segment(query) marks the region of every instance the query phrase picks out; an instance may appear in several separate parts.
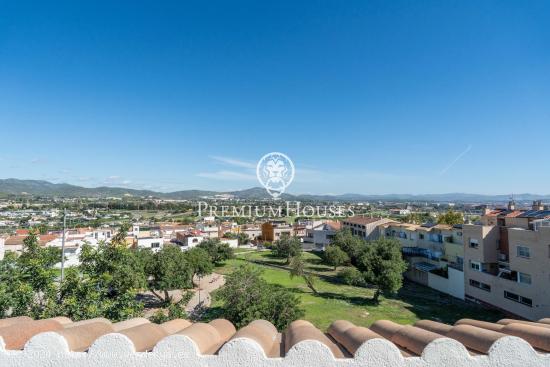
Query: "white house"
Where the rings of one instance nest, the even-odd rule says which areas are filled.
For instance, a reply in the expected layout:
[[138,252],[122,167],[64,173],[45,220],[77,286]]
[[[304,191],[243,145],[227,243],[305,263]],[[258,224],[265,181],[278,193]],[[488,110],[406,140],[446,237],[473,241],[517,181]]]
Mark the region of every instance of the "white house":
[[137,248],[147,249],[147,248],[152,250],[153,252],[157,252],[161,250],[163,247],[164,239],[160,237],[140,237],[133,240],[136,242],[134,242]]
[[303,239],[303,248],[307,250],[319,250],[324,251],[326,247],[330,244],[335,234],[341,227],[341,223],[337,221],[327,221],[317,225],[310,229],[306,229],[306,235]]
[[182,250],[187,250],[192,248],[195,247],[206,239],[206,238],[203,234],[198,231],[193,231],[195,232],[181,233],[177,233],[177,241],[179,245],[180,245]]

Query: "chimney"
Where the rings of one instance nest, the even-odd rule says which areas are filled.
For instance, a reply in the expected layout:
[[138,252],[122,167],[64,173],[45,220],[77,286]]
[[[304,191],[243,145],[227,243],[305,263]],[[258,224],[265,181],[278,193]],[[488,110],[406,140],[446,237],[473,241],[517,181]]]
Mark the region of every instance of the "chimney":
[[536,210],[539,211],[544,210],[544,206],[542,205],[542,201],[540,200],[536,201],[533,201],[533,203],[532,210]]
[[514,200],[510,200],[508,204],[508,210],[512,211],[516,209],[516,205]]

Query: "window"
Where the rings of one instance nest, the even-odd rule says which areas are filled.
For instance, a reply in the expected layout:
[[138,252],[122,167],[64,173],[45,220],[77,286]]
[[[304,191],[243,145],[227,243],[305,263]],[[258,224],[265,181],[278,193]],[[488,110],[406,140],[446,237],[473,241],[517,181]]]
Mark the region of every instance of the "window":
[[529,247],[523,246],[517,246],[517,256],[519,257],[526,258],[530,258],[530,251]]
[[481,272],[481,264],[479,262],[475,262],[471,261],[470,265],[471,269],[477,271]]
[[533,303],[532,299],[518,295],[514,293],[506,291],[504,291],[504,297],[510,300],[520,303],[529,307],[532,307]]
[[506,291],[504,291],[504,297],[511,300],[518,302],[520,302],[520,296],[516,294]]
[[530,274],[522,273],[520,271],[518,279],[519,284],[520,283],[527,284],[531,284],[531,276]]
[[485,291],[489,292],[491,291],[491,287],[487,284],[471,279],[470,278],[469,282],[472,287],[475,287]]
[[420,233],[419,235],[419,239],[423,240],[424,238],[424,234]]
[[472,248],[476,248],[476,250],[479,246],[479,241],[476,239],[470,239],[469,243],[469,247]]
[[160,243],[156,242],[155,243],[151,243],[151,248],[158,248],[160,247]]

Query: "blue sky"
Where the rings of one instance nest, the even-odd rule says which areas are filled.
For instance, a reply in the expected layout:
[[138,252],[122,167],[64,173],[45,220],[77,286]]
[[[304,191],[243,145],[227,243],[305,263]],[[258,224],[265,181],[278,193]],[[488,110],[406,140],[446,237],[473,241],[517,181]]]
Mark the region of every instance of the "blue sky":
[[266,152],[279,151],[291,156],[298,170],[289,193],[433,193],[458,192],[506,194],[528,192],[550,194],[549,143],[550,119],[550,1],[207,1],[109,1],[3,2],[0,21],[0,178],[32,178],[90,186],[106,185],[159,190],[200,189],[232,190],[258,186],[254,173],[255,164]]

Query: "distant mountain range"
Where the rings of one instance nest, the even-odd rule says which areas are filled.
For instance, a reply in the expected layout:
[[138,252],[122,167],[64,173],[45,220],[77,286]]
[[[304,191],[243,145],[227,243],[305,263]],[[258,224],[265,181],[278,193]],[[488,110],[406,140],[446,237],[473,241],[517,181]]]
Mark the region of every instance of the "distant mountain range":
[[[151,197],[165,199],[191,200],[220,195],[230,195],[240,199],[270,199],[265,189],[258,187],[237,191],[223,192],[199,190],[187,190],[164,193],[147,190],[140,190],[117,187],[104,187],[89,188],[63,183],[59,184],[38,180],[0,179],[0,195],[25,196],[60,197],[70,198],[79,197],[94,197],[99,198],[132,196],[137,197]],[[460,202],[478,203],[487,202],[504,202],[509,200],[509,195],[488,195],[457,193],[439,194],[425,194],[419,195],[401,194],[368,195],[351,193],[340,195],[300,195],[284,194],[282,198],[286,200],[317,201],[403,201]],[[514,199],[518,201],[545,200],[550,200],[550,195],[539,195],[526,193],[514,195]]]

